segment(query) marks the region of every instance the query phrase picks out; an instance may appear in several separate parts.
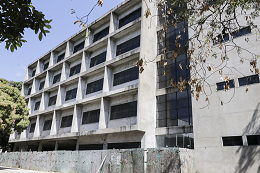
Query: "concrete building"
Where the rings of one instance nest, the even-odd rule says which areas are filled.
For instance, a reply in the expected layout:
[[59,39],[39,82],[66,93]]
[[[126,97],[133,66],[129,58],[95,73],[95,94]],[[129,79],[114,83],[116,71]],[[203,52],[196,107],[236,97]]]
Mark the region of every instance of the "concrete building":
[[[28,66],[24,81],[22,92],[28,102],[30,122],[29,128],[20,134],[14,133],[10,138],[10,142],[14,144],[14,151],[87,150],[138,148],[171,147],[176,146],[193,148],[193,141],[191,111],[191,100],[189,93],[181,94],[167,85],[159,87],[162,75],[157,75],[157,62],[148,63],[143,73],[139,75],[139,68],[134,65],[140,58],[153,60],[157,55],[157,30],[161,27],[157,27],[157,18],[145,18],[145,13],[149,6],[152,14],[157,14],[157,7],[153,4],[146,4],[141,0],[127,0],[122,3],[95,21],[30,64]],[[177,102],[170,101],[173,97],[177,100],[180,96],[185,99],[183,103],[189,105],[181,109],[182,105],[176,108]],[[187,115],[180,116],[184,111],[190,111]],[[179,116],[170,115],[174,110]],[[87,37],[82,33],[88,33],[89,30],[91,34]],[[169,81],[168,76],[164,83]]]

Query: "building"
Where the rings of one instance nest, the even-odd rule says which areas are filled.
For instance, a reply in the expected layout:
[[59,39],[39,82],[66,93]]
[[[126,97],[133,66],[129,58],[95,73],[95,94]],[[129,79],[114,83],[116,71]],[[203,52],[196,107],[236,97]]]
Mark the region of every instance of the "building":
[[[181,93],[169,86],[169,80],[171,76],[162,76],[158,60],[147,64],[143,73],[139,75],[139,68],[134,64],[142,58],[154,59],[157,55],[157,31],[162,28],[157,26],[157,18],[146,19],[145,15],[148,5],[152,14],[157,14],[157,8],[152,4],[146,4],[141,0],[127,0],[108,12],[85,28],[57,46],[30,64],[28,66],[23,86],[22,93],[28,102],[30,122],[29,128],[20,134],[14,133],[10,138],[10,142],[14,144],[14,151],[41,151],[64,150],[91,150],[135,148],[173,147],[175,146],[193,148],[193,136],[191,112],[191,98],[188,91]],[[186,55],[182,54],[179,59],[186,61]],[[91,34],[87,37],[82,33],[88,33],[89,30]],[[174,64],[169,66],[170,71]],[[157,76],[157,66],[159,71]]]

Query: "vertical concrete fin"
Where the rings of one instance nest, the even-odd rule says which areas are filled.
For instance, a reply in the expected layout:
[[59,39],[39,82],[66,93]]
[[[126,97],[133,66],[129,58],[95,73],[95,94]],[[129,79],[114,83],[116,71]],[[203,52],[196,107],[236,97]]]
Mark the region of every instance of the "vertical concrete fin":
[[86,32],[86,36],[85,43],[84,47],[87,47],[93,43],[93,31],[92,33],[91,29],[87,28]]
[[66,58],[72,55],[73,54],[73,50],[74,46],[73,48],[73,43],[69,41],[67,41],[66,49],[65,54],[65,58]]
[[34,77],[33,82],[31,91],[31,95],[32,94],[36,93],[36,87],[37,83],[36,85],[37,82],[35,78]]
[[26,89],[25,86],[26,85],[22,84],[21,95],[21,96],[25,96],[25,90],[27,90],[28,86]]
[[52,50],[50,58],[49,67],[53,66],[56,62],[57,60],[57,53],[53,51]]
[[33,113],[32,112],[31,109],[32,111],[32,105],[31,98],[29,98],[28,105],[29,110],[29,114]]
[[48,88],[50,85],[50,81],[49,72],[48,70],[46,75],[44,88]]
[[108,38],[107,52],[106,57],[106,61],[112,60],[115,56],[116,48],[116,46],[114,40],[112,38]]
[[24,81],[28,80],[30,78],[29,73],[29,68],[27,67],[25,76]]
[[82,106],[80,105],[75,105],[74,107],[73,118],[72,123],[71,132],[79,132],[80,127],[80,123],[82,111]]
[[79,73],[85,72],[87,68],[86,65],[87,65],[86,62],[87,58],[86,60],[86,54],[83,50],[81,65],[81,72]]
[[64,97],[65,93],[65,88],[61,86],[59,86],[57,96],[56,106],[59,106],[63,104]]
[[33,136],[34,137],[40,137],[40,115],[37,115],[36,123],[35,130]]
[[100,115],[99,120],[99,129],[103,129],[107,128],[107,122],[109,111],[109,99],[107,98],[103,98],[102,96],[101,101]]
[[60,119],[61,115],[60,111],[56,111],[56,109],[53,113],[52,124],[51,128],[50,135],[54,135],[58,134],[58,131],[60,123]]
[[110,91],[110,87],[112,86],[112,82],[111,84],[112,80],[112,70],[107,66],[105,66],[104,80],[103,83],[103,92],[107,92]]
[[41,68],[42,70],[41,65],[41,63],[39,59],[37,62],[37,63],[35,75],[36,75],[40,73],[41,73]]
[[111,33],[117,30],[118,28],[118,18],[115,14],[111,12],[110,18],[110,22],[109,33]]
[[42,98],[41,96],[40,104],[39,111],[41,111],[45,110],[45,94],[46,93],[42,92]]
[[62,68],[61,77],[60,81],[63,81],[67,79],[68,78],[69,70],[70,70],[68,64],[65,62],[63,62]]
[[76,100],[80,100],[84,98],[85,90],[85,84],[86,86],[85,80],[81,77],[79,77],[78,86]]

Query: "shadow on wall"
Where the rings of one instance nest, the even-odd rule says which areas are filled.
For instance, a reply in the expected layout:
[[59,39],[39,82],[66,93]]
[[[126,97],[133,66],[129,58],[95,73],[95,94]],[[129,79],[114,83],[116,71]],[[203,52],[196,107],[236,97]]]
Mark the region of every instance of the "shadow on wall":
[[[258,172],[260,172],[260,147],[258,146],[242,146],[237,149],[236,154],[240,155],[239,158],[238,165],[236,169],[236,172],[239,173],[244,173],[250,171],[253,165],[255,166],[259,165],[258,168],[252,168]],[[260,104],[259,102],[250,121],[246,128],[244,129],[243,136],[249,135],[260,134]]]

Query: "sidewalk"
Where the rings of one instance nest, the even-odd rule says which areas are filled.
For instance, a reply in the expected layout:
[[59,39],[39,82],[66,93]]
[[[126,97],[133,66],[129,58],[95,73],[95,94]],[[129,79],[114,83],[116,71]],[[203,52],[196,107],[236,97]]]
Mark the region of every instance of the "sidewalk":
[[37,171],[27,170],[15,168],[4,167],[0,166],[0,173],[52,173],[50,172]]

